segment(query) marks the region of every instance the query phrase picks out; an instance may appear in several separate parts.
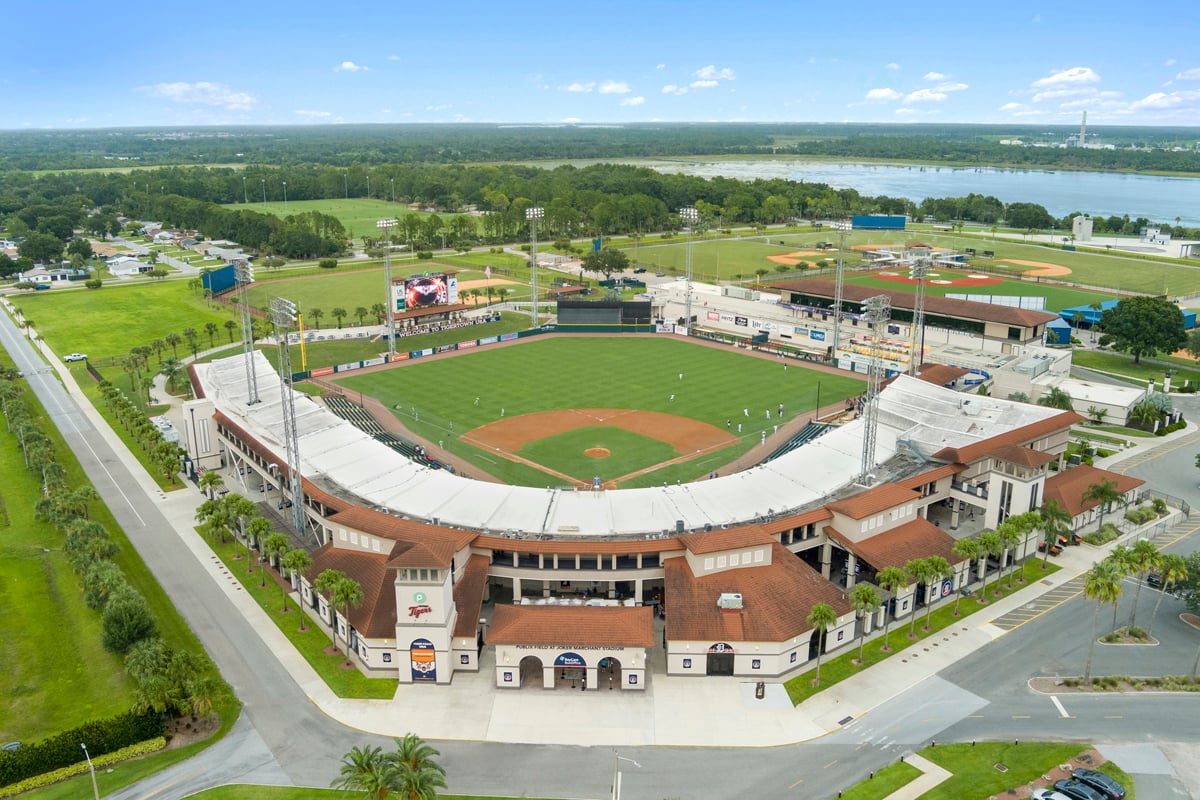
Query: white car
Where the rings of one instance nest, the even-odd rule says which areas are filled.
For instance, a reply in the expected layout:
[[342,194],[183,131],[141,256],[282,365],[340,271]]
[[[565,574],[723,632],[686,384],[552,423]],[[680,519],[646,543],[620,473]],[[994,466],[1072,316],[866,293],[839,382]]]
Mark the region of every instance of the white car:
[[85,361],[89,358],[86,354],[78,353],[73,353],[63,357],[63,362],[72,362]]
[[1051,788],[1034,789],[1031,798],[1034,800],[1071,800],[1068,796],[1056,791]]

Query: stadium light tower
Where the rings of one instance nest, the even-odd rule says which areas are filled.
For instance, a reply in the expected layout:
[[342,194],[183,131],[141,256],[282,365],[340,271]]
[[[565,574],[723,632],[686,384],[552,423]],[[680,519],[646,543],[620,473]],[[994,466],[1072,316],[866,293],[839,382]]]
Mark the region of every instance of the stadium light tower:
[[692,319],[693,277],[693,256],[692,243],[694,231],[699,220],[699,213],[697,209],[691,206],[680,209],[679,213],[681,220],[687,227],[688,231],[685,271],[686,278],[685,291],[685,326],[690,332]]
[[914,377],[918,374],[924,353],[925,303],[925,284],[928,277],[930,265],[928,256],[921,255],[911,264],[910,275],[915,283],[913,315],[910,336],[910,364],[909,373]]
[[538,306],[539,293],[538,288],[537,235],[539,222],[544,216],[544,209],[540,207],[528,207],[526,211],[526,217],[531,227],[531,292],[532,296],[531,315],[531,322],[533,327],[537,327],[539,321]]
[[297,309],[293,302],[279,297],[272,299],[270,309],[278,340],[281,398],[289,482],[289,492],[293,523],[297,534],[303,536],[306,531],[297,429],[292,384],[292,375],[288,337],[289,330],[296,325]]
[[385,259],[384,263],[385,285],[385,306],[386,310],[385,323],[387,327],[388,347],[388,362],[392,361],[395,355],[394,335],[395,331],[394,311],[395,303],[393,297],[393,292],[390,257],[391,247],[391,229],[399,223],[396,218],[378,219],[376,223],[377,229],[382,231],[385,238]]
[[834,300],[832,309],[834,318],[833,333],[833,341],[831,351],[834,365],[836,366],[840,344],[840,324],[844,294],[844,260],[845,240],[849,224],[841,221],[837,225],[839,233],[839,244],[835,278]]
[[870,486],[875,482],[872,472],[874,468],[878,419],[878,399],[883,373],[883,335],[891,317],[890,298],[886,295],[878,295],[864,300],[863,309],[871,330],[871,344],[869,358],[867,388],[863,406],[864,424],[861,470],[858,482],[865,486]]
[[254,345],[253,322],[250,312],[247,287],[254,279],[253,267],[245,259],[239,259],[234,264],[235,279],[237,287],[237,303],[240,319],[243,351],[245,363],[248,396],[246,405],[253,405],[260,402],[254,360]]

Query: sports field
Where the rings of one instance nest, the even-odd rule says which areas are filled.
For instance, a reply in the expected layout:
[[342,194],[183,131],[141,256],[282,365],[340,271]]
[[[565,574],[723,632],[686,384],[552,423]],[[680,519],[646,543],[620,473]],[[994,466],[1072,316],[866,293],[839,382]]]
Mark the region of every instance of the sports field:
[[[931,272],[931,279],[925,283],[926,296],[944,296],[948,294],[976,294],[1006,296],[1046,297],[1046,309],[1055,311],[1079,305],[1084,305],[1116,298],[1116,295],[1052,284],[1005,278],[997,275],[989,275],[982,279],[968,277],[983,273],[973,273],[968,270],[951,270],[939,269]],[[877,270],[863,273],[847,274],[845,283],[884,289],[912,291],[914,284],[902,275],[884,274]]]
[[[252,201],[248,203],[222,204],[227,209],[247,209],[280,217],[315,211],[337,218],[345,227],[348,237],[358,239],[363,237],[374,238],[378,235],[377,220],[416,214],[423,218],[433,214],[412,211],[404,204],[375,199],[357,198],[338,198],[314,200],[290,201],[285,205],[280,197],[269,196],[268,202]],[[445,223],[458,214],[438,214]],[[249,196],[254,197],[252,190]]]
[[[866,388],[862,380],[807,369],[797,364],[755,357],[727,349],[656,337],[578,337],[556,336],[363,374],[337,380],[337,384],[383,401],[414,434],[444,446],[459,462],[469,463],[508,483],[536,486],[569,486],[597,476],[626,488],[691,480],[721,468],[751,450],[761,449],[763,457],[783,441],[785,424],[814,410],[819,396],[822,407],[859,394]],[[459,470],[470,473],[470,467],[458,462]]]

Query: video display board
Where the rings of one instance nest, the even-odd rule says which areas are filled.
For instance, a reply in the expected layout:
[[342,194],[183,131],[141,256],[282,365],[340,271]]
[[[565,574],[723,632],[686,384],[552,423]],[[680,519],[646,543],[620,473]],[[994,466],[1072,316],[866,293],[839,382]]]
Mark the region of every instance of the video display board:
[[396,298],[396,310],[400,311],[424,308],[441,305],[455,304],[459,302],[458,293],[457,276],[453,274],[439,273],[425,273],[427,274],[410,277],[404,280],[402,289]]

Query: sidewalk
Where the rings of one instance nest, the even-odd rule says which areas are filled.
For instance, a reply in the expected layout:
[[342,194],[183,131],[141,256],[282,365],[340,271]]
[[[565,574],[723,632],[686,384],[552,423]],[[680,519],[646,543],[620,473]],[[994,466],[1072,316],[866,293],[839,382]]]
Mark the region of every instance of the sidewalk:
[[[432,739],[458,739],[539,744],[764,747],[810,740],[842,728],[847,718],[854,719],[1005,634],[1005,630],[990,623],[1082,573],[1109,548],[1071,547],[1055,559],[1061,570],[991,604],[980,613],[903,651],[793,708],[780,681],[767,684],[766,698],[755,700],[754,682],[742,679],[650,675],[645,692],[505,690],[495,688],[494,654],[485,648],[478,673],[455,673],[452,685],[400,685],[392,700],[355,700],[336,697],[270,619],[212,555],[209,546],[195,530],[194,509],[204,498],[193,486],[163,493],[82,394],[68,369],[53,356],[47,356],[82,411],[138,478],[137,488],[156,501],[176,533],[196,558],[198,568],[209,575],[252,625],[304,693],[328,716],[352,728],[387,736],[404,735],[418,719],[423,736]],[[1186,431],[1151,441],[1125,455],[1179,443],[1180,438],[1196,435],[1193,425]],[[165,397],[160,381],[155,380],[155,395]]]

